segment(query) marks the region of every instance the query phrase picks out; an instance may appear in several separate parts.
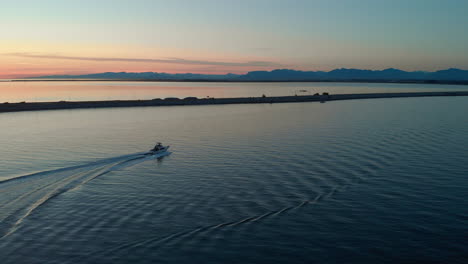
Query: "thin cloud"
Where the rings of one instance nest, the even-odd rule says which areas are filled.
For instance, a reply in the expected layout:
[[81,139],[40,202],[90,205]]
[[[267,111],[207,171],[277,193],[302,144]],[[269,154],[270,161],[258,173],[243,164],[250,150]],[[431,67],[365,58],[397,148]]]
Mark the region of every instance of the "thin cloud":
[[253,48],[250,48],[250,50],[259,51],[272,51],[276,50],[275,48],[265,47],[257,47]]
[[252,67],[279,67],[283,65],[277,63],[266,61],[258,61],[236,62],[209,61],[201,60],[189,60],[180,58],[160,59],[127,58],[109,57],[88,57],[68,56],[48,54],[19,53],[10,53],[5,55],[27,58],[38,58],[47,59],[68,60],[90,61],[107,62],[136,62],[159,63],[179,64],[192,65],[201,65],[222,66],[241,67],[245,66]]

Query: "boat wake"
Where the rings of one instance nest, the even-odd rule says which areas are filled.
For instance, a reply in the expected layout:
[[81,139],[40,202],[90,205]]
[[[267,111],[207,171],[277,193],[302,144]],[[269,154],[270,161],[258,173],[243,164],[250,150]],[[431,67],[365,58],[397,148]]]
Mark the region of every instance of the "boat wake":
[[153,155],[149,152],[140,152],[101,160],[81,165],[46,171],[25,175],[2,181],[0,181],[0,213],[0,239],[10,235],[16,231],[24,220],[40,207],[55,197],[69,191],[79,188],[88,182],[111,171],[120,170],[150,160],[157,159],[170,154],[170,152],[160,153]]
[[213,230],[235,227],[246,224],[253,223],[257,223],[267,218],[284,214],[290,211],[299,209],[305,206],[314,205],[333,196],[337,192],[345,190],[348,186],[343,186],[340,188],[333,188],[328,193],[320,194],[309,200],[305,200],[299,203],[276,210],[269,211],[265,213],[249,217],[228,222],[221,223],[197,227],[196,228],[167,235],[163,237],[158,236],[148,237],[143,239],[122,244],[108,249],[104,251],[95,252],[89,256],[98,257],[107,257],[112,256],[124,250],[132,250],[141,246],[150,244],[159,246],[170,241],[175,240],[185,241],[188,237]]

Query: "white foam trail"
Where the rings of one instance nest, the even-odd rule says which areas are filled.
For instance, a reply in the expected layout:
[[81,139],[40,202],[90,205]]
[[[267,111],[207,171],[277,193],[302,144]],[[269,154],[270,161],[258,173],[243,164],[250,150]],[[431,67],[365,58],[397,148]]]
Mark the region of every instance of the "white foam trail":
[[124,160],[128,158],[129,158],[148,155],[150,153],[148,152],[139,152],[137,153],[124,155],[111,158],[104,159],[80,165],[51,170],[47,171],[43,171],[35,173],[19,176],[12,178],[0,181],[0,184],[7,182],[24,179],[24,178],[41,176],[42,175],[51,173],[55,173],[72,170],[75,169],[89,167],[95,165],[103,164],[107,164],[115,161]]
[[0,239],[10,235],[16,231],[25,219],[41,206],[55,197],[68,191],[75,189],[100,176],[116,170],[120,170],[146,161],[160,158],[172,154],[169,152],[153,155],[147,152],[141,152],[102,160],[86,164],[26,175],[6,180],[0,182],[0,199],[2,203],[0,206]]

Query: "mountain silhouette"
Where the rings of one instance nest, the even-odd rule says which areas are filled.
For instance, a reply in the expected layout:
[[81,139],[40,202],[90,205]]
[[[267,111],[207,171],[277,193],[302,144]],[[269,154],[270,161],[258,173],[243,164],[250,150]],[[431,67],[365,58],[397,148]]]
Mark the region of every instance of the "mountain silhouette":
[[32,78],[49,79],[101,79],[124,80],[198,80],[241,81],[385,81],[389,82],[394,81],[460,81],[468,81],[468,70],[464,70],[452,68],[433,72],[415,71],[410,72],[392,68],[381,70],[375,70],[353,69],[342,68],[326,72],[322,71],[303,71],[288,69],[278,69],[270,71],[252,71],[242,75],[234,74],[226,74],[216,75],[188,73],[179,73],[175,74],[152,72],[110,72],[82,75],[55,75],[36,77]]

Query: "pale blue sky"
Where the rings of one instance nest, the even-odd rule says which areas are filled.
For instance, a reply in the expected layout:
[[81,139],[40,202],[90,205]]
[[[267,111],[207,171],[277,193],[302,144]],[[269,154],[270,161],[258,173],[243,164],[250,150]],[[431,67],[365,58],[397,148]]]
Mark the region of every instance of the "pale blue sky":
[[[288,68],[311,70],[324,70],[341,67],[381,69],[391,67],[396,67],[408,70],[432,70],[450,67],[468,68],[468,14],[468,0],[413,0],[409,1],[359,0],[237,0],[227,1],[201,0],[197,1],[183,0],[160,1],[142,0],[90,0],[70,1],[62,0],[20,1],[1,1],[0,18],[0,30],[4,45],[0,44],[0,57],[17,53],[65,56],[91,57],[140,58],[146,54],[152,59],[175,58],[214,61],[260,61],[271,62],[274,69],[279,65]],[[159,70],[164,66],[160,63],[155,70]],[[226,71],[237,70],[230,67]]]

